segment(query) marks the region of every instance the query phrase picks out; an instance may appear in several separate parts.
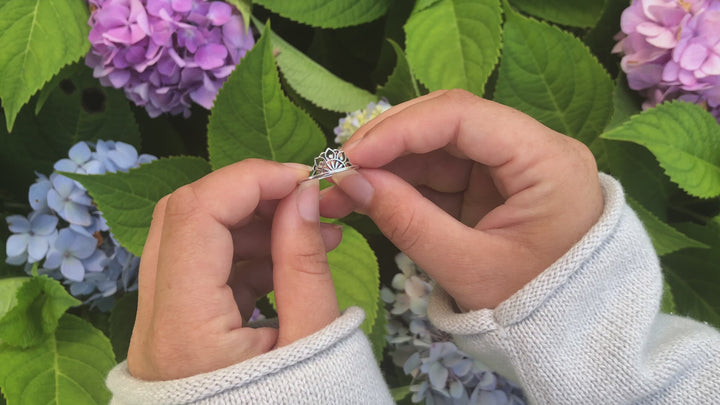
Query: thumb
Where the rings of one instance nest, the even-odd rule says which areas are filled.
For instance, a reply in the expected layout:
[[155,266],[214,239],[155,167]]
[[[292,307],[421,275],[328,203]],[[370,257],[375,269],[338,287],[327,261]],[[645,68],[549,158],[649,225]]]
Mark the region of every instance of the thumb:
[[380,169],[363,169],[343,172],[333,176],[334,183],[354,201],[360,204],[359,210],[369,216],[388,239],[422,268],[462,305],[468,299],[478,294],[477,285],[490,286],[498,282],[497,275],[487,269],[499,269],[497,258],[509,248],[501,239],[467,226],[453,217],[423,195],[411,185],[393,173]]
[[320,330],[340,316],[333,283],[327,259],[325,245],[320,232],[319,211],[319,181],[313,180],[301,183],[297,189],[279,203],[274,216],[271,238],[271,249],[273,264],[273,282],[279,322],[278,347],[286,345]]

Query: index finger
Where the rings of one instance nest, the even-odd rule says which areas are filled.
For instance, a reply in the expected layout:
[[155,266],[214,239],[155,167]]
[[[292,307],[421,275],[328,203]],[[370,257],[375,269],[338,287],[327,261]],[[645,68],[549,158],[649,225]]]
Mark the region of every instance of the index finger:
[[550,137],[558,134],[521,112],[494,102],[480,98],[462,90],[451,90],[406,107],[396,114],[389,114],[377,122],[357,141],[346,144],[343,148],[352,162],[360,167],[379,168],[408,153],[421,154],[444,148],[457,157],[470,159],[476,162],[493,167],[498,167],[519,157],[529,157],[537,154]]

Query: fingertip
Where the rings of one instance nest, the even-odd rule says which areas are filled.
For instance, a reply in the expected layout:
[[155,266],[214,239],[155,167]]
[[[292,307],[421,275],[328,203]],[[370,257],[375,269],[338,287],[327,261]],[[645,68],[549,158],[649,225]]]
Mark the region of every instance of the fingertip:
[[333,177],[335,184],[342,189],[342,191],[364,208],[369,206],[373,197],[374,192],[374,188],[371,183],[367,180],[359,170],[347,170],[336,174]]
[[325,247],[325,251],[328,252],[336,248],[341,243],[342,239],[342,234],[343,226],[339,224],[327,223],[321,223],[320,231],[323,241]]
[[301,180],[308,177],[310,172],[312,171],[312,167],[304,164],[292,162],[286,162],[281,164],[284,166],[293,169],[296,173],[299,180]]
[[320,206],[320,215],[326,218],[341,218],[346,216],[353,212],[357,207],[357,203],[347,196],[339,187],[333,186],[334,187],[327,188],[321,191]]

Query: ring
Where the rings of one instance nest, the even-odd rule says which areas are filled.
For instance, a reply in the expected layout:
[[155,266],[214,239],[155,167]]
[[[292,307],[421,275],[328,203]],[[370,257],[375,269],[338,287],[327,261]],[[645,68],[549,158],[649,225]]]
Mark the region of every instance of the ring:
[[314,164],[310,176],[305,180],[323,179],[331,177],[335,174],[356,168],[347,158],[344,151],[336,149],[328,148],[314,159]]

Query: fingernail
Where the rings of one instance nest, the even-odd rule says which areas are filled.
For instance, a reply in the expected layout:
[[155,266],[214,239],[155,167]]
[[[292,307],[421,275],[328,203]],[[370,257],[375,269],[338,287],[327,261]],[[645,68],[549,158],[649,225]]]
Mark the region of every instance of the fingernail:
[[319,181],[315,180],[303,181],[298,187],[297,194],[297,208],[300,216],[307,221],[315,223],[319,222],[320,215],[319,214]]
[[362,174],[355,170],[348,170],[334,175],[333,178],[336,184],[350,197],[357,202],[361,203],[362,207],[367,207],[370,203],[375,189],[372,186]]
[[346,152],[347,152],[355,148],[364,138],[364,137],[365,136],[350,140],[342,145],[341,149]]
[[292,162],[287,162],[285,163],[281,163],[285,166],[295,169],[303,170],[308,172],[312,170],[313,169],[309,166],[303,164]]

